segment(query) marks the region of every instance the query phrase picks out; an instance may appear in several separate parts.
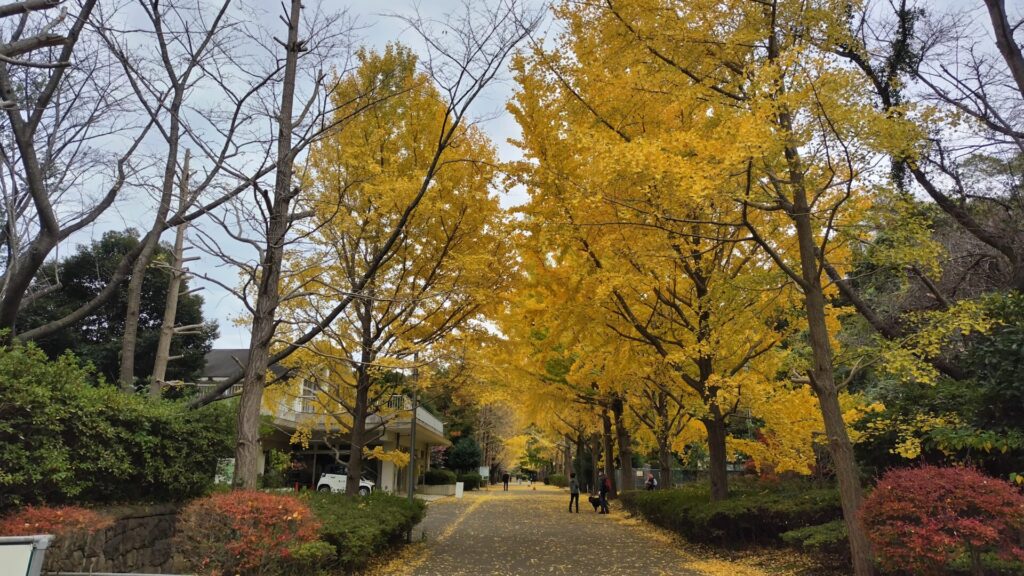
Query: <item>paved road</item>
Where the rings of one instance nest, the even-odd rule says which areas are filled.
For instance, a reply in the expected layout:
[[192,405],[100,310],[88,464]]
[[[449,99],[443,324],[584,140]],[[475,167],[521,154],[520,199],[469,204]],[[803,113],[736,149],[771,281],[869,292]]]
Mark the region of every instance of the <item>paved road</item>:
[[502,492],[499,486],[488,491],[468,493],[463,500],[447,499],[430,504],[426,520],[417,529],[414,537],[422,543],[410,549],[379,573],[392,575],[429,576],[560,574],[589,575],[609,574],[649,576],[663,574],[682,576],[699,576],[708,572],[694,569],[695,559],[685,555],[669,542],[658,538],[635,520],[631,523],[615,512],[611,516],[597,515],[584,498],[579,514],[567,512],[567,492],[548,487],[513,486],[509,492]]

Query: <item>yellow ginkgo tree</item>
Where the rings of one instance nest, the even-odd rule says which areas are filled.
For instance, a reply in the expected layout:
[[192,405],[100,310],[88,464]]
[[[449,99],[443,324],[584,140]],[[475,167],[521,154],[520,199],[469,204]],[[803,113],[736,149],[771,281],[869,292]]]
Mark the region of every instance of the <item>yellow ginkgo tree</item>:
[[[394,95],[314,145],[307,162],[312,218],[303,231],[307,248],[286,259],[296,286],[288,299],[286,323],[298,327],[315,323],[340,300],[350,297],[354,300],[293,362],[306,380],[317,387],[318,409],[332,416],[349,434],[348,473],[358,476],[362,469],[363,449],[378,431],[367,427],[368,417],[379,409],[381,399],[409,381],[401,375],[432,361],[433,351],[449,336],[481,316],[507,280],[509,251],[503,214],[491,186],[496,162],[494,150],[482,132],[470,125],[459,128],[439,158],[434,158],[437,128],[445,123],[447,106],[430,78],[416,69],[416,57],[409,49],[392,44],[382,52],[360,51],[358,69],[340,80],[333,96],[341,114],[367,85],[387,84]],[[408,218],[399,237],[383,261],[376,262],[381,247],[401,218]],[[430,188],[412,214],[404,209],[419,194],[426,171],[435,171]],[[375,274],[357,294],[348,292],[374,266]]]

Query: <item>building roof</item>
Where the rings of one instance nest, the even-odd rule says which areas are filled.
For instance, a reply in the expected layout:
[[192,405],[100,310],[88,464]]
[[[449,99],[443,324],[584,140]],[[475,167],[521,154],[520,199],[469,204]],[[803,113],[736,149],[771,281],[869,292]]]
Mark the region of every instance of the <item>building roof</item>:
[[[205,356],[205,366],[201,374],[201,379],[223,379],[232,376],[248,363],[249,355],[249,349],[212,349]],[[279,376],[285,372],[284,368],[278,365],[273,365],[270,369],[274,374]]]

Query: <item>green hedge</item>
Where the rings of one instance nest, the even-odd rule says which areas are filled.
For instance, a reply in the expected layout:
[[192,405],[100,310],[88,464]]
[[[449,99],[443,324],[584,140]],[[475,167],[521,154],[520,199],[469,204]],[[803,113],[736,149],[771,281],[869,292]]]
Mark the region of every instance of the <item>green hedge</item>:
[[45,502],[50,504],[125,501],[178,501],[201,495],[211,489],[218,458],[232,455],[232,407],[218,403],[197,411],[188,411],[183,404],[124,393],[110,385],[92,385],[92,369],[83,366],[69,353],[52,362],[33,344],[0,348],[0,510],[17,505]]
[[710,502],[709,487],[704,483],[694,484],[678,489],[650,491],[628,491],[620,494],[620,500],[625,508],[655,524],[674,531],[693,541],[724,544],[765,543],[780,543],[782,533],[830,522],[841,518],[841,509],[837,490],[833,487],[817,487],[804,482],[796,482],[774,485],[734,482],[728,499],[720,502]]
[[482,476],[478,473],[474,472],[467,473],[458,475],[457,481],[464,483],[464,490],[474,490],[479,489],[483,482]]
[[849,546],[845,522],[840,519],[822,524],[804,527],[785,532],[780,535],[782,541],[789,545],[817,555],[824,554],[845,558],[849,557]]
[[457,479],[456,473],[450,470],[440,469],[430,469],[425,472],[424,477],[424,481],[426,485],[441,485],[454,484]]
[[420,521],[425,513],[425,503],[418,499],[410,503],[407,498],[376,492],[362,498],[351,498],[341,494],[331,493],[305,492],[302,497],[308,504],[322,524],[319,538],[335,547],[337,562],[347,570],[355,570],[365,566],[370,557],[382,554],[403,539],[408,530]]
[[558,487],[568,487],[568,479],[565,475],[559,474],[550,474],[545,478],[544,483]]

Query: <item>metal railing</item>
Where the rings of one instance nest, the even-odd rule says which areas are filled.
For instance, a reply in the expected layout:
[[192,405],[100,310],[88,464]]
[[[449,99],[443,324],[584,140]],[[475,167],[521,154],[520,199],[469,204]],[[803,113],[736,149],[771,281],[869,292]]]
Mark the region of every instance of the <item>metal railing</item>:
[[[205,394],[219,385],[219,382],[202,382],[195,385],[200,394]],[[229,388],[229,389],[222,393],[224,397],[240,395],[242,390],[242,384],[235,384]]]
[[[275,417],[284,420],[296,422],[315,414],[320,406],[315,396],[304,395],[287,397],[275,403],[271,411]],[[379,411],[394,412],[401,412],[412,411],[412,400],[407,396],[400,394],[395,394],[376,405]],[[428,428],[440,435],[444,435],[444,423],[421,406],[417,411],[417,420],[419,424]],[[397,413],[394,417],[395,422],[408,422],[409,416]]]

